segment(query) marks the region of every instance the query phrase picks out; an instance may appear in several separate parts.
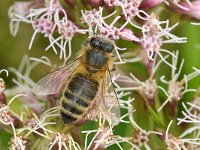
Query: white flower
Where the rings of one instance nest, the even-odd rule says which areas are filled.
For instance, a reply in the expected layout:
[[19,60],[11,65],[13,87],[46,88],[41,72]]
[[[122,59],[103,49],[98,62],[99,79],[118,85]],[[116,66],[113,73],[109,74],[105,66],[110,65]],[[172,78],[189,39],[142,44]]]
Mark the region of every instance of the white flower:
[[171,74],[171,80],[169,81],[164,80],[165,76],[162,76],[161,79],[162,82],[168,85],[168,90],[167,94],[165,91],[165,93],[167,96],[167,100],[162,104],[158,110],[159,111],[169,102],[175,101],[175,102],[179,101],[184,94],[188,92],[194,92],[197,90],[193,89],[188,89],[188,82],[192,79],[200,75],[200,71],[198,69],[194,68],[192,69],[196,70],[194,72],[187,75],[184,75],[184,78],[182,80],[178,81],[178,79],[180,75],[184,62],[184,60],[183,59],[180,65],[178,70],[174,69],[177,67],[178,59],[178,53],[177,51],[176,55],[177,56],[172,59],[172,66],[173,66]]
[[27,144],[28,146],[29,142],[27,138],[23,136],[15,136],[17,137],[13,137],[9,143],[10,146],[9,147],[10,150],[23,150],[27,149]]
[[66,150],[72,150],[70,149],[77,150],[81,150],[81,148],[75,140],[74,142],[74,139],[69,135],[68,135],[61,133],[55,133],[57,134],[53,134],[50,139],[50,145],[49,150],[55,149],[54,148],[54,147],[58,148],[60,150],[63,148]]
[[199,137],[188,138],[184,138],[184,135],[185,137],[188,133],[183,135],[183,134],[178,137],[176,137],[171,134],[169,134],[169,128],[170,128],[172,123],[174,122],[172,121],[170,121],[166,130],[165,137],[165,141],[167,145],[167,148],[170,150],[187,150],[193,147],[198,146],[200,145],[199,141],[200,143],[200,141]]
[[57,123],[55,122],[49,122],[48,119],[52,117],[54,118],[60,116],[58,112],[59,108],[60,107],[53,107],[51,108],[46,110],[41,116],[37,116],[36,114],[32,113],[32,117],[28,116],[25,117],[29,117],[25,119],[23,116],[27,114],[25,112],[21,113],[21,120],[24,124],[25,125],[21,128],[17,129],[17,134],[20,134],[26,131],[27,131],[25,135],[26,137],[33,133],[34,133],[42,137],[49,139],[49,134],[52,133],[50,134],[54,133],[53,131],[49,130],[46,126],[50,125],[54,125]]
[[[173,68],[175,67],[162,58],[164,58],[162,53],[160,52],[164,52],[171,55],[171,56],[176,57],[173,53],[168,50],[162,48],[160,47],[164,44],[171,43],[184,43],[186,42],[186,38],[184,37],[178,37],[170,33],[178,24],[179,23],[177,23],[171,27],[169,27],[169,20],[163,21],[158,20],[157,16],[156,16],[153,12],[148,20],[146,20],[146,21],[142,27],[142,32],[143,36],[141,39],[141,45],[147,53],[149,59],[153,60],[156,53],[167,65],[168,65]],[[164,25],[164,29],[163,27]]]
[[[200,107],[192,103],[189,102],[185,103],[187,104],[183,103],[182,103],[184,110],[182,111],[183,117],[184,118],[177,118],[178,121],[180,121],[176,124],[180,125],[182,123],[192,124],[192,127],[190,127],[182,133],[181,137],[186,136],[188,134],[194,133],[194,135],[200,135]],[[188,109],[186,105],[186,104],[189,106]]]
[[130,72],[130,77],[125,76],[123,75],[119,75],[117,79],[116,78],[116,82],[121,82],[126,87],[118,86],[117,92],[118,91],[128,90],[131,91],[138,91],[145,99],[149,100],[153,100],[157,94],[158,93],[158,89],[160,89],[164,92],[166,93],[166,92],[162,87],[158,85],[156,80],[155,77],[156,70],[157,70],[159,66],[163,61],[164,58],[164,60],[168,58],[168,56],[165,57],[157,62],[156,59],[157,59],[157,55],[156,54],[154,61],[149,61],[148,65],[149,69],[150,77],[144,81],[141,81],[131,73]]

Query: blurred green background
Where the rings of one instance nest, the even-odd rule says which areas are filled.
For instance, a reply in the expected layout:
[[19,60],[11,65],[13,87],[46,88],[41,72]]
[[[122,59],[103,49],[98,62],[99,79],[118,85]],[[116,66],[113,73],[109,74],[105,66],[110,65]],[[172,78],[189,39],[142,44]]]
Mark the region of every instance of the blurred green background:
[[[14,1],[10,0],[5,1],[1,0],[0,3],[0,69],[6,68],[11,66],[16,67],[18,66],[23,56],[26,54],[32,57],[40,57],[44,55],[48,56],[54,63],[59,63],[58,55],[57,58],[51,49],[46,52],[44,50],[49,43],[50,42],[41,35],[42,34],[37,34],[32,46],[31,50],[28,50],[29,43],[31,39],[33,32],[32,26],[24,23],[21,24],[19,31],[15,38],[10,34],[9,27],[8,9],[12,5]],[[179,62],[183,58],[185,59],[185,63],[181,75],[182,78],[184,74],[188,74],[192,72],[192,67],[200,68],[200,26],[191,25],[189,21],[183,19],[178,27],[173,31],[175,35],[182,37],[188,37],[188,43],[178,44],[167,44],[164,48],[172,50],[179,50],[180,57]],[[131,71],[140,79],[145,79],[146,75],[142,73],[143,68],[140,64],[136,63],[132,64],[127,64],[124,70]],[[145,118],[140,117],[145,116],[145,112],[136,107],[137,113],[135,113],[136,120],[141,126],[145,126],[144,122],[146,121]],[[81,43],[85,40],[86,36],[82,36],[82,37],[74,39],[72,42],[72,49],[78,50],[82,45],[76,43]],[[189,88],[196,88],[200,87],[200,77],[198,77],[189,82]],[[46,72],[41,69],[36,70],[33,79],[37,80],[46,74],[48,71]],[[6,82],[6,85],[8,88],[13,86],[11,79],[15,75],[10,74],[8,78],[5,77],[5,73],[0,76],[3,77]],[[9,135],[6,135],[0,128],[0,145],[7,142]],[[169,69],[165,69],[165,67],[159,68],[158,74],[165,74],[169,80],[170,74]],[[116,129],[126,135],[130,132],[130,128],[122,126]],[[190,101],[191,95],[189,94],[184,97],[183,101]],[[181,20],[173,20],[174,22]],[[131,47],[131,45],[128,46]]]

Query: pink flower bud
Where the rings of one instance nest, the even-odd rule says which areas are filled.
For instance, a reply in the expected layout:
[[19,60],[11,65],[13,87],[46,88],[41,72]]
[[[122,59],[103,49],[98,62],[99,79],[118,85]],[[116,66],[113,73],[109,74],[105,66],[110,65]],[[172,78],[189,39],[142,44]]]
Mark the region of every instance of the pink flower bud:
[[5,84],[4,80],[0,78],[0,104],[6,104],[6,97],[4,93],[5,88]]
[[54,30],[54,24],[51,20],[43,18],[39,18],[39,19],[35,21],[35,28],[37,32],[39,32],[43,33],[45,37],[48,37],[53,34]]
[[102,5],[103,4],[103,0],[90,0],[90,2],[93,7],[97,7]]
[[129,41],[134,41],[139,42],[140,40],[140,39],[136,37],[131,29],[125,28],[124,29],[123,28],[121,32],[120,30],[120,35],[122,39]]
[[197,19],[200,19],[200,0],[197,0],[189,3],[191,3],[190,5],[188,2],[184,2],[180,3],[180,5],[188,9],[189,10],[178,8],[177,9],[179,13],[184,14]]
[[146,10],[150,9],[157,6],[158,5],[164,1],[162,0],[143,0],[140,5],[140,8]]
[[0,103],[5,104],[6,104],[6,97],[4,93],[2,91],[0,94]]

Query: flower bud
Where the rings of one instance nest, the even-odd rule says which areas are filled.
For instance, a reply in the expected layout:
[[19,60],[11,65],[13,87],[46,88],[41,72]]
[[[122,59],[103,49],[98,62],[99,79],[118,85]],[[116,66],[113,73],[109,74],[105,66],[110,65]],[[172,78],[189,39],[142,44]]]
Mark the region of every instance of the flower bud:
[[0,80],[0,103],[2,104],[6,104],[6,97],[4,93],[3,92],[5,89],[5,83],[3,79],[1,77]]
[[164,1],[162,0],[143,0],[140,5],[140,9],[147,10],[148,10],[152,8],[157,6],[158,5]]
[[0,103],[5,104],[6,104],[6,97],[4,93],[2,91],[0,94]]
[[93,7],[97,7],[102,5],[103,4],[103,0],[90,0],[90,2]]
[[121,30],[120,33],[121,38],[128,41],[134,41],[138,42],[141,40],[137,38],[134,34],[132,30],[128,28],[125,28]]
[[198,1],[194,1],[189,3],[188,2],[184,2],[180,3],[180,5],[187,9],[176,8],[177,10],[180,14],[184,14],[196,19],[200,19],[200,0],[196,0]]

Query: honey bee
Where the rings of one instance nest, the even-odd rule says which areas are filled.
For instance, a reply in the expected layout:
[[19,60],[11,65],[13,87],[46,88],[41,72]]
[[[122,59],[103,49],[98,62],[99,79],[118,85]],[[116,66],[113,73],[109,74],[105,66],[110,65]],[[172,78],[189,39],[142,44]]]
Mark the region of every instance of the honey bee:
[[103,114],[108,116],[109,113],[110,117],[111,124],[115,123],[116,125],[120,118],[120,108],[118,99],[113,87],[108,85],[112,82],[110,72],[113,67],[113,60],[115,49],[114,42],[102,36],[96,35],[97,36],[92,36],[87,39],[76,60],[63,67],[58,69],[54,71],[37,82],[33,89],[33,92],[38,95],[45,95],[56,94],[61,93],[61,97],[60,112],[64,124],[73,124],[77,122],[81,118],[85,115],[92,106],[98,99],[97,109]]

